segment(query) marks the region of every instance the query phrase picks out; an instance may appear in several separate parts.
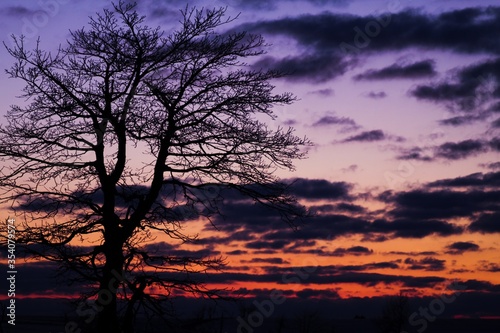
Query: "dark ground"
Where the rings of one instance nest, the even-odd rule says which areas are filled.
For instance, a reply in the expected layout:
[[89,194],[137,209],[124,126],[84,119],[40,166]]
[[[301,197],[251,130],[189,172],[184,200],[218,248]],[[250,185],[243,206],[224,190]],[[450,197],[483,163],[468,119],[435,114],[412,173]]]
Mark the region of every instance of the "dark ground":
[[[196,327],[170,327],[160,324],[155,328],[139,325],[144,328],[136,333],[157,333],[162,332],[177,333],[234,333],[270,333],[274,332],[289,333],[363,333],[378,332],[373,320],[367,319],[329,320],[323,318],[318,321],[311,321],[309,326],[302,318],[289,318],[283,321],[275,319],[266,319],[262,325],[250,331],[244,329],[233,319],[224,318],[221,326],[220,320],[207,322]],[[420,333],[500,333],[500,320],[472,319],[439,319],[429,324],[427,328]],[[4,333],[67,333],[64,328],[65,318],[39,317],[21,317],[16,319],[16,325],[13,326],[3,323]],[[405,332],[409,333],[418,332],[418,327],[408,327]]]

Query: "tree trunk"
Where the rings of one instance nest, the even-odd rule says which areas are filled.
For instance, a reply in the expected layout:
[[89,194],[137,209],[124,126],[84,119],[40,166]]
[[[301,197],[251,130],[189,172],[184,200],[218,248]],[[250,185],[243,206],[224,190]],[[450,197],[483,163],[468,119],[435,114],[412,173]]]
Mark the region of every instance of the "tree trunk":
[[121,281],[123,281],[123,267],[124,261],[121,244],[113,240],[104,242],[106,261],[103,270],[103,276],[100,282],[97,303],[101,310],[98,316],[97,327],[97,333],[122,333],[121,325],[117,313],[117,289]]

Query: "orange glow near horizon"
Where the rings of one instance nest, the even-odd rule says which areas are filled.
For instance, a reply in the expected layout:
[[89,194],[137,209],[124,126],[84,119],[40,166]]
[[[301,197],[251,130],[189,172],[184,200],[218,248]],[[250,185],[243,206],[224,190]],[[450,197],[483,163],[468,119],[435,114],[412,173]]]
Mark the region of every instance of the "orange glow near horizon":
[[[471,240],[471,235],[463,235],[449,237],[438,242],[436,237],[431,236],[423,239],[410,239],[396,238],[382,242],[363,241],[361,236],[344,236],[329,240],[317,241],[311,253],[284,252],[278,256],[274,254],[259,254],[259,250],[247,250],[247,254],[231,255],[226,254],[237,249],[244,248],[245,244],[241,242],[232,242],[228,245],[216,244],[211,249],[227,259],[228,267],[223,272],[232,272],[265,276],[276,267],[281,268],[281,280],[263,282],[235,281],[230,284],[207,283],[208,288],[235,290],[244,289],[251,293],[251,289],[264,290],[281,290],[296,293],[304,289],[317,290],[335,290],[341,298],[389,296],[394,295],[407,288],[402,285],[386,284],[379,282],[371,286],[356,282],[348,283],[314,284],[314,277],[318,275],[322,268],[362,267],[367,266],[358,272],[370,274],[423,278],[431,276],[449,281],[456,280],[459,276],[461,280],[473,280],[479,278],[495,284],[500,282],[499,273],[486,271],[485,264],[498,261],[498,252],[493,248],[485,248],[478,251],[456,254],[446,253],[446,246],[455,242]],[[189,221],[183,231],[192,235],[203,235],[202,239],[206,237],[224,237],[224,231],[206,229],[206,220]],[[426,258],[438,258],[446,263],[446,269],[409,269],[409,264],[404,260],[413,260],[417,262]],[[336,249],[349,247],[360,243],[372,252],[356,255],[350,254],[335,256],[319,255],[318,250],[333,253]],[[168,244],[177,244],[181,250],[204,250],[204,246],[173,241],[162,233],[155,232],[150,243],[166,242]],[[437,289],[422,287],[414,294],[420,296],[431,296],[437,293]],[[479,244],[495,244],[497,240],[494,235],[483,235]],[[293,267],[312,267],[312,272],[299,276],[294,273]],[[393,262],[395,267],[380,268],[369,266],[374,263],[386,263]],[[50,290],[47,294],[56,298],[69,296],[58,294],[57,290]],[[285,278],[298,278],[298,283],[283,283]],[[280,257],[281,263],[266,263],[266,259],[272,261]],[[414,255],[416,248],[420,252],[430,252],[425,255]],[[87,245],[90,243],[77,241],[74,245]],[[20,297],[37,298],[36,293]],[[252,262],[257,255],[263,262]],[[1,263],[6,263],[5,257]],[[242,264],[245,268],[239,269]]]

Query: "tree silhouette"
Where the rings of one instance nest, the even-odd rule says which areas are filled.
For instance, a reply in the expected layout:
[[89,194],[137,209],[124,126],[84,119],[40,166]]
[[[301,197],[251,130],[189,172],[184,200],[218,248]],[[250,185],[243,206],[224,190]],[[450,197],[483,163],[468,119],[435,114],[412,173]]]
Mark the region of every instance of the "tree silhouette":
[[[6,72],[13,78],[21,79],[25,84],[23,97],[30,101],[27,106],[13,106],[6,115],[7,123],[0,128],[0,156],[3,165],[0,173],[1,199],[23,216],[17,227],[17,241],[37,258],[58,262],[63,272],[70,272],[80,280],[95,286],[85,297],[96,296],[97,332],[129,332],[133,330],[131,320],[139,305],[162,312],[157,300],[167,297],[175,289],[212,295],[213,291],[197,281],[191,273],[223,268],[222,258],[177,257],[165,251],[151,251],[146,245],[160,232],[175,241],[190,242],[197,238],[185,232],[183,225],[188,218],[212,216],[219,213],[220,202],[227,189],[242,194],[261,204],[274,208],[290,223],[304,212],[274,173],[278,168],[293,169],[293,160],[304,157],[300,147],[309,144],[307,139],[297,138],[291,129],[271,129],[261,120],[263,116],[274,118],[272,106],[291,104],[295,97],[289,93],[274,94],[270,81],[283,75],[277,71],[252,70],[242,60],[263,53],[264,42],[260,36],[243,32],[223,34],[216,31],[234,19],[225,17],[225,9],[199,10],[187,8],[181,12],[180,28],[167,35],[144,24],[144,17],[139,16],[134,5],[121,2],[90,19],[90,28],[72,31],[69,42],[54,53],[43,51],[38,43],[33,50],[27,50],[22,38],[13,38],[14,45],[6,48],[16,63]],[[126,301],[126,308],[120,313],[120,300]],[[124,312],[129,321],[120,319]]]
[[400,292],[399,295],[388,298],[383,310],[381,317],[377,318],[375,321],[381,333],[398,333],[403,332],[408,324],[408,319],[410,315],[410,305],[409,298],[404,292]]

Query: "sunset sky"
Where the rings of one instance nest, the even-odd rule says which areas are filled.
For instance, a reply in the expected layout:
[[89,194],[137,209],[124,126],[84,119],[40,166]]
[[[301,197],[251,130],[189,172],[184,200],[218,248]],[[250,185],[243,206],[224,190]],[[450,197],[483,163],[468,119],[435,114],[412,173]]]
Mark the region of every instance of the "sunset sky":
[[[315,144],[308,148],[308,158],[296,162],[295,172],[276,171],[283,180],[295,181],[293,193],[317,215],[303,222],[295,232],[273,212],[242,200],[227,198],[222,209],[226,216],[212,220],[218,231],[207,221],[186,221],[186,228],[200,234],[200,244],[178,248],[167,239],[158,239],[149,248],[174,254],[224,256],[228,264],[226,270],[204,277],[210,286],[231,288],[235,294],[267,298],[274,289],[281,290],[289,300],[323,300],[345,305],[403,292],[415,297],[432,297],[453,292],[447,289],[454,280],[466,289],[449,310],[449,316],[500,317],[500,94],[500,3],[496,1],[422,0],[276,0],[194,0],[189,5],[212,7],[227,6],[227,15],[240,17],[224,27],[229,31],[246,31],[263,35],[269,46],[265,55],[248,61],[251,68],[278,68],[291,74],[274,82],[277,92],[289,91],[298,98],[292,105],[275,108],[276,119],[267,121],[272,126],[294,127],[298,136],[306,136]],[[25,34],[28,46],[34,46],[39,35],[42,49],[54,49],[68,38],[68,30],[82,27],[95,12],[110,7],[110,1],[96,0],[79,1],[57,0],[37,1],[3,0],[0,5],[2,40],[9,46],[9,35]],[[25,265],[19,279],[20,297],[43,297],[78,293],[72,286],[55,285],[49,277],[53,267],[44,263]],[[179,19],[179,10],[187,5],[184,0],[142,1],[137,5],[149,25],[169,31]],[[0,112],[3,117],[10,105],[25,103],[14,97],[21,93],[22,82],[0,75]],[[0,62],[5,69],[13,63],[5,49],[0,48]],[[6,207],[0,217],[5,219],[10,213]]]

